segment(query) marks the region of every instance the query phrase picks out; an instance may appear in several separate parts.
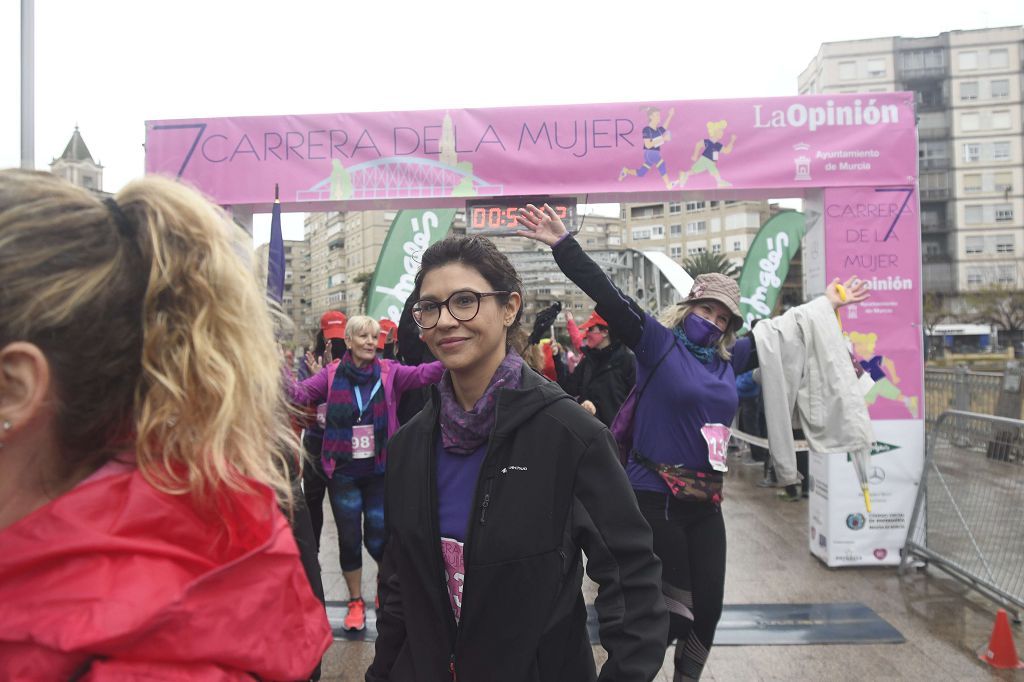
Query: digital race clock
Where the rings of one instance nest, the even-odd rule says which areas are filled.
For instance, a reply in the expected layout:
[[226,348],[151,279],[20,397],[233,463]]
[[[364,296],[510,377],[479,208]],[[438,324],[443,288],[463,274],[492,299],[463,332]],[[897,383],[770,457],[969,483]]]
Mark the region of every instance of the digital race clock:
[[476,234],[490,236],[504,236],[515,235],[520,228],[516,220],[517,210],[529,204],[541,207],[546,203],[558,214],[570,232],[576,232],[576,211],[577,203],[575,198],[540,196],[527,197],[521,196],[472,199],[466,201],[466,232],[471,235]]

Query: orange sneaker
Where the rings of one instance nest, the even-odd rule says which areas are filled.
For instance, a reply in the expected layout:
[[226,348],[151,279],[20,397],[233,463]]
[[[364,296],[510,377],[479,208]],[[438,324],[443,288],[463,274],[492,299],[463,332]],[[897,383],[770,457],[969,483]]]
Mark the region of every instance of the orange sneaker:
[[365,604],[362,598],[357,598],[348,600],[348,611],[343,624],[343,628],[347,631],[360,631],[365,629]]

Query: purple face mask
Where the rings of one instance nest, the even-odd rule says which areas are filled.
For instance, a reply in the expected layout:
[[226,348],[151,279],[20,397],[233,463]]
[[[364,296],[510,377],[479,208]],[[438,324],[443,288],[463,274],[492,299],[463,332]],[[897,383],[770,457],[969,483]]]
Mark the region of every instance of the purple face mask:
[[722,337],[723,333],[717,326],[701,317],[695,313],[688,314],[683,323],[683,330],[689,340],[698,345],[704,347],[712,347]]

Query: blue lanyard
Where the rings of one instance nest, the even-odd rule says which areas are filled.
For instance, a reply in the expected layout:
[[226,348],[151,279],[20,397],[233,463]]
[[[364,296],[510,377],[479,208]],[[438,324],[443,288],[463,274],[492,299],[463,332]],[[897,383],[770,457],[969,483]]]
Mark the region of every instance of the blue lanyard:
[[[366,408],[364,406],[360,388],[357,384],[353,386],[359,412],[358,413],[357,423],[361,421]],[[370,394],[367,407],[371,403],[376,393],[381,388],[382,379],[378,379]]]

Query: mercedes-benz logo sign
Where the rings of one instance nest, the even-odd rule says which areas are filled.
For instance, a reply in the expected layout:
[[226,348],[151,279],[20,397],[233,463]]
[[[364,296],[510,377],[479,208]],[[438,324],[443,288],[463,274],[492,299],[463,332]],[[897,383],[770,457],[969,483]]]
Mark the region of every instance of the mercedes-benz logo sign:
[[876,484],[876,485],[882,483],[885,479],[886,475],[884,469],[878,466],[875,466],[870,470],[868,479],[869,483]]

